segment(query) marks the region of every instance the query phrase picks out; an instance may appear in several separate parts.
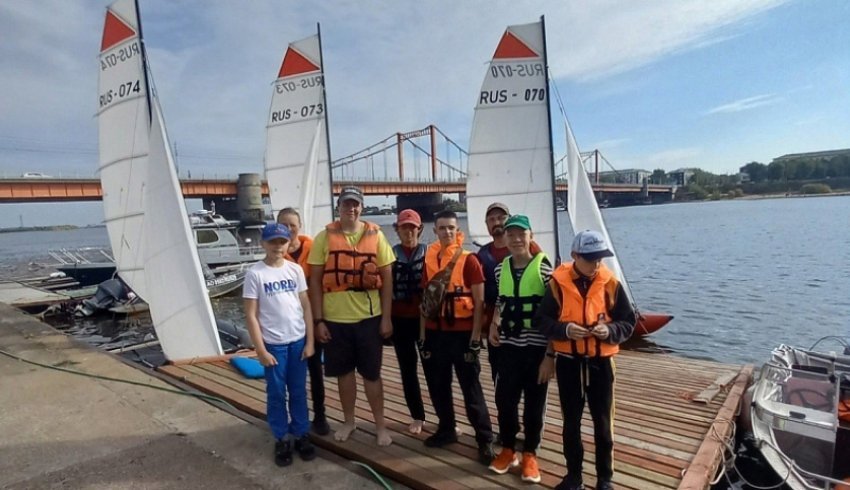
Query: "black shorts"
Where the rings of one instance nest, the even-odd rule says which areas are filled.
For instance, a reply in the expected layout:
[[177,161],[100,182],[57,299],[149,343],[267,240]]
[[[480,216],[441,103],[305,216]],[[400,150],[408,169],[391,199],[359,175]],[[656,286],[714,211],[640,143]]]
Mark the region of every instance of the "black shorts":
[[377,316],[354,323],[340,323],[325,321],[332,339],[324,346],[325,352],[325,375],[329,377],[338,377],[349,373],[356,369],[365,380],[374,381],[379,380],[382,363],[383,340],[380,334],[381,317]]

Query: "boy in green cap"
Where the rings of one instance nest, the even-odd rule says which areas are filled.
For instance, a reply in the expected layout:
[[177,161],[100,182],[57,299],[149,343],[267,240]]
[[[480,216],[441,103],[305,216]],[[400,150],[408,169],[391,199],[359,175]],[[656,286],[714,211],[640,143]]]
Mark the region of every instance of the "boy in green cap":
[[[531,322],[545,293],[552,271],[552,264],[543,252],[531,253],[533,235],[528,217],[514,214],[503,224],[510,254],[494,269],[499,291],[493,322],[490,327],[489,342],[500,349],[500,361],[497,367],[495,397],[498,410],[498,419],[503,449],[491,463],[489,469],[502,475],[511,468],[521,464],[521,477],[524,482],[537,483],[541,481],[536,454],[541,441],[549,380],[554,374],[554,355],[547,339]],[[515,452],[516,436],[519,429],[518,405],[523,394],[525,398],[523,417],[525,436],[522,458]]]

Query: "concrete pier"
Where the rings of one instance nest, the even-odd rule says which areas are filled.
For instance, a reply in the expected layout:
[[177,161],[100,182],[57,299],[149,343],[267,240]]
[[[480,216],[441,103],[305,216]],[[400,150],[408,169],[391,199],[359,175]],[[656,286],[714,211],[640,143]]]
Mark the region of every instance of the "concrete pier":
[[[380,488],[376,482],[347,461],[321,449],[316,460],[306,463],[296,457],[292,467],[278,468],[272,458],[273,439],[264,422],[236,416],[193,397],[66,373],[25,363],[0,354],[0,488],[149,488],[164,489],[245,488],[352,489]],[[31,361],[168,388],[175,387],[108,354],[82,344],[7,305],[0,303],[0,350]]]

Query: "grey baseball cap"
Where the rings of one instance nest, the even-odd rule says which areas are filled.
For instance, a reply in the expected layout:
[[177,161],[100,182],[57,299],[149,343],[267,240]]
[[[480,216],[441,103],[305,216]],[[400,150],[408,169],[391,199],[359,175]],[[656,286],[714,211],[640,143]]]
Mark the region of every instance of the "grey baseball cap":
[[341,203],[347,200],[354,200],[358,202],[362,205],[364,200],[363,192],[361,188],[354,186],[347,186],[342,188],[339,197],[338,202]]
[[571,251],[580,255],[587,260],[596,260],[606,257],[610,257],[614,255],[610,250],[606,240],[602,233],[592,230],[585,230],[576,234],[572,244]]

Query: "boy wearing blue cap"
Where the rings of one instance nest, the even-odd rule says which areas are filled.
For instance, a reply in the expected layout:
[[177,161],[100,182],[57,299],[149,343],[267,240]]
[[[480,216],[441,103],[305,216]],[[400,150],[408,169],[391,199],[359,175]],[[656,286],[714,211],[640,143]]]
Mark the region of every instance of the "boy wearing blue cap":
[[284,259],[291,237],[288,226],[274,223],[265,225],[262,232],[262,244],[267,256],[248,270],[243,287],[243,294],[246,322],[260,362],[264,367],[267,386],[267,419],[275,439],[275,463],[285,467],[292,463],[293,446],[305,462],[315,457],[315,449],[308,438],[309,422],[306,388],[307,360],[314,353],[313,323],[305,276],[301,266]]
[[560,402],[563,416],[563,448],[567,466],[567,474],[556,490],[580,490],[584,488],[582,474],[584,452],[581,439],[581,422],[584,406],[587,401],[593,423],[595,448],[596,490],[609,490],[613,488],[613,426],[615,369],[613,357],[619,350],[619,345],[633,334],[635,323],[635,313],[622,285],[615,276],[602,262],[603,258],[613,256],[604,235],[598,231],[587,230],[576,233],[571,250],[573,262],[560,265],[554,272],[535,319],[542,333],[551,340],[556,356],[556,370]]

